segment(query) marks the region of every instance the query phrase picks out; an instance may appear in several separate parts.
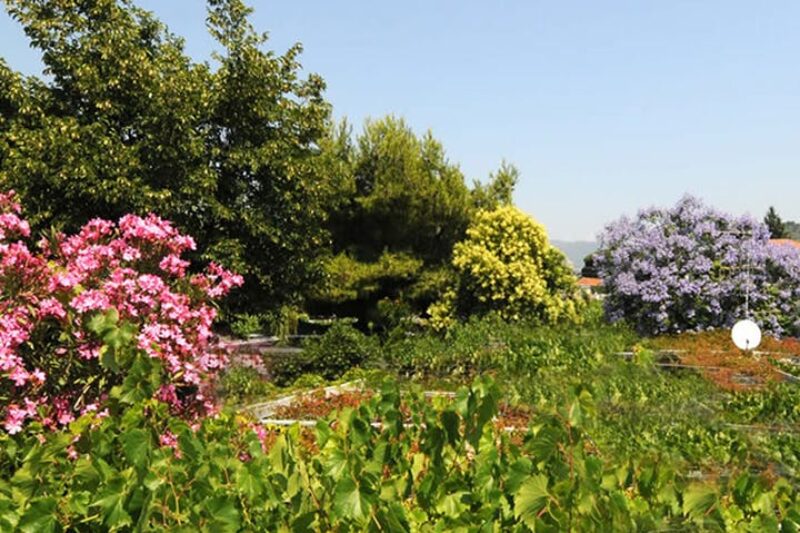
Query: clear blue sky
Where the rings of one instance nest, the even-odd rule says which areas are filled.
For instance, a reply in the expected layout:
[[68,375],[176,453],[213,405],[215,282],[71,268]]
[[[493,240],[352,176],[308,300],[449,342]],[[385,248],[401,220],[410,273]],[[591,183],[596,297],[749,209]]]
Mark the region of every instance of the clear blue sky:
[[[592,239],[605,222],[650,204],[671,204],[688,191],[727,211],[762,216],[770,204],[786,219],[800,220],[800,3],[795,0],[760,2],[727,0],[611,1],[365,1],[259,0],[253,21],[257,29],[271,32],[270,47],[281,52],[297,40],[304,44],[303,66],[324,76],[337,117],[347,116],[354,124],[389,113],[402,114],[417,131],[431,129],[469,179],[483,178],[505,158],[519,167],[523,177],[516,193],[517,204],[547,225],[552,237],[563,239]],[[205,10],[202,0],[139,0],[135,3],[156,12],[172,31],[186,38],[187,51],[197,59],[207,58],[213,45],[204,28]],[[31,74],[42,68],[18,27],[3,14],[0,18],[0,53],[15,67]]]

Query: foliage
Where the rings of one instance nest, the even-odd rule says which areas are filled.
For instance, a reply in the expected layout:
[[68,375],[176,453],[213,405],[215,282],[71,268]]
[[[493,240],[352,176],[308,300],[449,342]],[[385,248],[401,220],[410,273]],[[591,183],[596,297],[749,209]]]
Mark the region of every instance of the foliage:
[[594,396],[585,386],[570,390],[564,405],[538,414],[533,426],[517,439],[490,423],[498,408],[500,393],[492,381],[484,378],[457,392],[454,402],[431,403],[416,392],[402,399],[395,385],[387,382],[376,397],[319,422],[311,433],[296,426],[281,434],[226,413],[193,426],[173,417],[155,400],[144,400],[101,420],[91,413],[71,424],[69,430],[44,439],[2,437],[0,515],[4,529],[43,531],[59,529],[116,530],[122,528],[214,531],[341,530],[431,531],[490,527],[506,531],[708,529],[793,530],[800,522],[800,504],[796,490],[783,480],[776,483],[746,472],[729,481],[701,482],[684,479],[671,461],[661,455],[617,464],[593,444]]
[[240,338],[244,338],[261,333],[263,329],[262,318],[259,314],[241,313],[234,316],[230,323],[231,332],[236,336]]
[[445,325],[454,317],[495,312],[504,318],[516,320],[529,318],[548,323],[564,320],[577,320],[583,303],[575,286],[575,278],[563,254],[549,243],[544,227],[513,206],[504,206],[492,211],[480,211],[467,231],[467,238],[454,247],[452,263],[457,273],[457,285],[445,294],[443,301],[432,306],[429,312],[434,326]]
[[475,208],[490,210],[502,206],[513,205],[513,193],[519,180],[520,173],[518,169],[512,164],[503,161],[500,167],[497,171],[490,174],[488,183],[484,184],[475,181],[472,191],[471,189],[472,201]]
[[330,380],[338,378],[350,369],[361,365],[374,356],[377,348],[377,343],[374,338],[365,335],[351,326],[341,322],[336,322],[318,339],[313,339],[304,343],[302,355],[283,358],[277,361],[271,370],[277,384],[284,385],[291,383],[299,376],[307,373],[316,374]]
[[184,50],[182,40],[171,34],[149,13],[120,0],[6,0],[7,10],[23,26],[32,46],[41,52],[47,78],[24,78],[0,64],[0,188],[15,188],[28,207],[34,231],[45,230],[51,225],[73,232],[95,216],[115,220],[127,213],[157,212],[197,238],[197,254],[243,273],[249,287],[230,303],[239,311],[257,311],[290,301],[318,275],[316,260],[327,242],[322,228],[330,191],[318,152],[328,130],[329,106],[322,98],[324,82],[316,75],[300,79],[299,44],[280,56],[264,49],[266,37],[255,32],[248,22],[249,9],[239,0],[209,0],[208,28],[220,51],[217,68],[191,60]]
[[259,371],[252,367],[248,366],[232,364],[228,366],[220,376],[218,390],[218,394],[227,401],[236,404],[255,399],[261,399],[273,393],[276,389],[275,385],[266,379]]
[[519,173],[513,166],[504,162],[485,184],[477,183],[469,190],[459,168],[447,159],[442,145],[429,132],[418,137],[402,119],[390,116],[365,123],[363,131],[355,137],[345,122],[334,128],[324,149],[338,193],[332,203],[331,230],[335,255],[324,264],[328,280],[311,293],[311,309],[317,313],[357,316],[362,324],[374,323],[377,330],[388,331],[396,321],[393,315],[387,324],[377,302],[389,299],[408,309],[409,314],[422,314],[441,292],[440,276],[446,272],[454,244],[463,238],[471,218],[478,208],[510,204]]
[[626,349],[636,338],[624,327],[606,325],[599,321],[577,325],[542,326],[524,322],[518,323],[506,322],[494,314],[481,318],[474,317],[467,322],[454,324],[444,336],[431,334],[407,336],[394,339],[385,346],[384,354],[390,366],[401,375],[419,378],[436,377],[461,379],[491,372],[496,372],[508,377],[507,387],[513,388],[517,376],[533,377],[543,369],[568,369],[573,373],[580,369],[594,368],[602,359],[603,355]]
[[800,240],[800,223],[792,221],[785,221],[784,226],[786,229],[787,233],[786,237],[795,240]]
[[0,195],[0,412],[5,418],[4,429],[11,434],[20,431],[26,420],[37,419],[46,427],[65,426],[77,413],[101,409],[102,400],[129,376],[133,359],[140,350],[163,365],[158,378],[160,396],[179,411],[207,411],[213,407],[209,389],[214,375],[225,363],[225,355],[210,347],[211,325],[217,313],[212,303],[242,283],[242,278],[212,263],[205,274],[187,275],[189,263],[180,256],[194,247],[193,239],[178,232],[170,223],[152,215],[142,218],[126,214],[117,224],[101,219],[90,220],[76,235],[54,234],[33,249],[24,240],[31,232],[12,193]]
[[361,262],[346,253],[337,254],[326,264],[326,273],[327,281],[315,297],[320,300],[336,303],[340,303],[356,300],[367,300],[375,296],[384,297],[396,291],[398,287],[405,287],[417,276],[422,266],[422,261],[408,254],[383,252],[375,262]]
[[584,262],[583,266],[581,270],[581,276],[588,278],[595,278],[599,277],[599,275],[595,261],[594,254],[589,254],[584,258]]
[[776,239],[780,239],[788,237],[787,229],[783,221],[773,206],[770,206],[764,219],[764,223],[768,228],[771,238]]
[[751,315],[765,330],[779,335],[800,333],[800,324],[797,320],[800,294],[800,254],[793,247],[770,245],[768,228],[747,217],[734,218],[706,206],[695,198],[685,197],[672,209],[651,208],[640,212],[634,220],[624,217],[608,226],[601,236],[601,246],[594,258],[604,283],[607,315],[611,321],[627,320],[645,334],[699,330],[732,325],[735,320]]
[[389,116],[379,120],[367,121],[362,132],[355,140],[349,150],[352,185],[344,192],[355,191],[332,220],[332,230],[335,249],[349,251],[361,260],[373,260],[386,251],[397,253],[404,252],[428,262],[440,262],[447,259],[454,243],[461,238],[469,220],[471,208],[469,191],[459,168],[447,160],[443,147],[430,132],[419,138],[402,119]]

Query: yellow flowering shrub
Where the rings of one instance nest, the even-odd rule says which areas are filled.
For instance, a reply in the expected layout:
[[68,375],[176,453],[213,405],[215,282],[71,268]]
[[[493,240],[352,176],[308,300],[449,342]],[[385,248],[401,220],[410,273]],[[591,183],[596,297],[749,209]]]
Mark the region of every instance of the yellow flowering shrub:
[[576,281],[563,253],[550,244],[544,227],[514,206],[503,206],[490,211],[479,211],[467,231],[466,239],[456,244],[453,251],[452,264],[457,273],[457,286],[444,293],[441,299],[430,307],[431,324],[438,328],[447,327],[456,317],[495,312],[507,320],[534,319],[549,323],[564,319],[578,320],[584,301],[577,290]]

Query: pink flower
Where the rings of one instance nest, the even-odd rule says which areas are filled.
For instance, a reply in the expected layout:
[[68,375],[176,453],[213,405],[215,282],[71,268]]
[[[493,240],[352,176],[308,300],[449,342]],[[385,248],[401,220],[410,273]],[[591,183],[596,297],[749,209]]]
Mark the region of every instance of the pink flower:
[[60,319],[64,319],[66,316],[66,311],[60,302],[54,298],[48,298],[39,302],[39,307],[40,317],[45,318],[43,317],[51,316]]
[[70,301],[70,305],[79,312],[83,313],[96,310],[105,310],[112,306],[106,294],[98,290],[91,289],[81,293]]
[[85,344],[78,347],[78,354],[82,359],[87,360],[98,359],[100,355],[101,347],[96,344]]
[[15,404],[10,404],[7,408],[5,421],[3,425],[6,431],[10,434],[15,434],[21,431],[24,420],[29,416],[30,416],[30,408],[21,409]]
[[37,385],[41,385],[45,383],[46,379],[46,374],[42,371],[37,368],[30,374],[30,379]]
[[9,379],[14,382],[17,387],[22,387],[29,379],[30,375],[23,367],[18,366],[13,369],[9,375]]
[[[242,277],[212,263],[205,274],[192,275],[187,284],[183,279],[191,264],[181,254],[197,247],[192,237],[181,234],[173,224],[152,214],[142,217],[127,214],[117,223],[94,218],[73,235],[58,234],[42,241],[35,253],[22,241],[7,241],[29,236],[30,230],[12,193],[0,194],[0,375],[14,383],[0,408],[6,431],[19,432],[27,419],[38,417],[43,426],[51,430],[69,424],[79,411],[104,413],[102,390],[78,393],[70,382],[74,376],[68,374],[66,387],[34,366],[37,356],[67,358],[77,351],[69,372],[106,372],[96,364],[102,347],[83,314],[114,309],[121,324],[135,327],[137,347],[151,357],[161,360],[166,376],[158,397],[170,405],[170,410],[191,420],[217,410],[210,392],[214,376],[227,362],[225,354],[211,347],[212,327],[216,314],[212,301],[244,283]],[[32,403],[22,409],[23,399]]]
[[160,435],[159,440],[161,446],[171,448],[176,459],[182,459],[182,454],[179,447],[178,438],[169,430],[167,430]]
[[170,254],[162,259],[159,265],[161,269],[169,274],[179,278],[185,277],[186,269],[189,265],[189,261],[181,260],[176,254]]

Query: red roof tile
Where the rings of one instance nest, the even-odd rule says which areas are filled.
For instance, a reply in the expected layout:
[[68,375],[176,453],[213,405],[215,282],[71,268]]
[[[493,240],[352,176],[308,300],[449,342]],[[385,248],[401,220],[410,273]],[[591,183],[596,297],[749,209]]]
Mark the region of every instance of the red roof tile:
[[578,280],[578,285],[582,287],[597,287],[602,286],[602,280],[599,278],[595,278],[583,277]]
[[785,245],[800,249],[800,241],[789,239],[770,239],[770,243],[777,245]]

